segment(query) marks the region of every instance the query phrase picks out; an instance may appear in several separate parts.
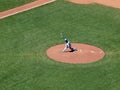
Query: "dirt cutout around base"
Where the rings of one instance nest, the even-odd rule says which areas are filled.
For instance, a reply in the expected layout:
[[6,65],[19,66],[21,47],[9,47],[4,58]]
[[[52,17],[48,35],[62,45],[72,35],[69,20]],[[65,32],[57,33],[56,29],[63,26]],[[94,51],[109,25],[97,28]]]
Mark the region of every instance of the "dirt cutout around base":
[[93,0],[68,0],[68,1],[79,4],[88,4],[93,3]]
[[68,1],[79,4],[85,4],[96,3],[108,6],[116,8],[120,8],[120,0],[68,0]]
[[56,61],[65,63],[78,64],[83,64],[95,62],[101,59],[105,56],[105,54],[103,50],[97,47],[85,44],[73,43],[72,42],[72,47],[76,48],[78,50],[71,52],[70,53],[69,48],[66,52],[62,52],[63,48],[64,48],[65,44],[62,44],[51,47],[46,51],[47,56],[52,59]]

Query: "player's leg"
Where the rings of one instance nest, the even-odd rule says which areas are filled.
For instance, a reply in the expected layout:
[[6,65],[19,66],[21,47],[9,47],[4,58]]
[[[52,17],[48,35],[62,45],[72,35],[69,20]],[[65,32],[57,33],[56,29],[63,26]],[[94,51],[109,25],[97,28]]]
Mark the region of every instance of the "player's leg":
[[76,48],[72,48],[72,47],[71,43],[69,48],[71,51],[70,52],[76,51],[77,49]]

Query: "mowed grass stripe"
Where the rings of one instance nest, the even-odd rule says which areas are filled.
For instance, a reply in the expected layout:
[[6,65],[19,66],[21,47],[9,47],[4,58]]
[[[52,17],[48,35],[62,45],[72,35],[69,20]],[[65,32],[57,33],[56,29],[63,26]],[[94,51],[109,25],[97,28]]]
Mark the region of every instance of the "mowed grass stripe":
[[14,8],[24,4],[28,4],[27,3],[35,1],[36,0],[13,0],[15,1],[11,0],[0,0],[0,12]]

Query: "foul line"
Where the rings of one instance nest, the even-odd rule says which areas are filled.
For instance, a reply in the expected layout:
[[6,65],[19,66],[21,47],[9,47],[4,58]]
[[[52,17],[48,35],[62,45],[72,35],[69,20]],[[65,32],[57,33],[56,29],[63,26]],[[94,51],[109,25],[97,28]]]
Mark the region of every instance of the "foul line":
[[10,16],[23,12],[37,7],[48,4],[55,1],[56,0],[38,0],[24,5],[22,6],[17,7],[12,9],[1,12],[0,13],[0,19],[6,18],[6,17]]

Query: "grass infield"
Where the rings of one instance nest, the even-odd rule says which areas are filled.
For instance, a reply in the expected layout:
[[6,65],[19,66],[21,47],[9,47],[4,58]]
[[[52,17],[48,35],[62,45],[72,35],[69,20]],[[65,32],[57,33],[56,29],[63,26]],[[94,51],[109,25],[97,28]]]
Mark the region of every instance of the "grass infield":
[[[47,5],[43,6],[15,15],[8,17],[4,19],[0,20],[0,90],[119,90],[120,88],[120,71],[119,73],[120,65],[120,9],[116,9],[96,4],[84,5],[80,5],[61,0],[57,0],[57,1]],[[102,60],[94,63],[88,64],[79,64],[75,65],[71,64],[67,64],[56,62],[50,59],[46,55],[46,50],[50,47],[54,45],[60,44],[64,42],[60,37],[61,32],[72,42],[83,43],[93,45],[99,47],[105,51],[106,55]],[[2,2],[6,3],[6,0],[2,0]],[[14,7],[14,3],[10,5]],[[4,8],[6,6],[1,6]]]
[[27,4],[27,3],[35,1],[36,0],[0,0],[0,12],[14,8],[21,5]]

